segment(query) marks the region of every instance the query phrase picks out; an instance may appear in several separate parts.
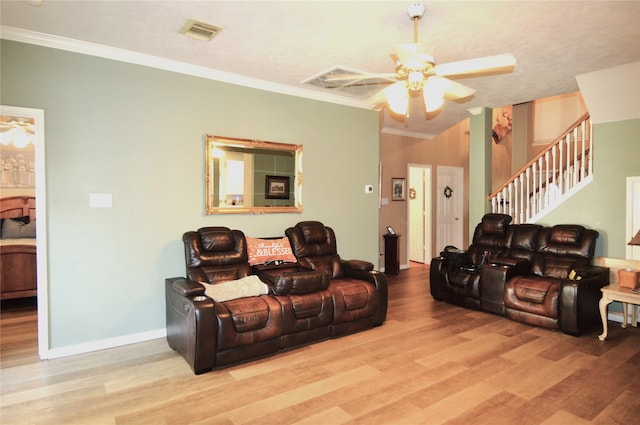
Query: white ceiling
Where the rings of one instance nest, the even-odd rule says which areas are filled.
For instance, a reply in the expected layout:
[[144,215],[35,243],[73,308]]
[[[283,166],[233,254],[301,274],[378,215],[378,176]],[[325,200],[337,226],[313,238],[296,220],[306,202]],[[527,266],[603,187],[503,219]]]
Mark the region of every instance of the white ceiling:
[[[407,15],[408,1],[73,1],[43,0],[40,6],[30,5],[38,0],[1,0],[2,37],[22,41],[20,34],[29,33],[28,40],[46,40],[49,35],[71,39],[62,44],[73,51],[76,40],[132,51],[213,70],[222,80],[359,107],[372,107],[366,99],[329,89],[314,88],[302,82],[336,66],[378,73],[393,72],[394,65],[389,56],[395,44],[412,42],[414,25]],[[436,135],[467,117],[471,108],[504,106],[576,91],[578,75],[640,60],[640,1],[428,1],[426,15],[419,23],[420,40],[429,44],[438,64],[501,53],[511,53],[518,59],[514,73],[457,80],[476,89],[475,96],[462,102],[447,101],[439,114],[427,118],[420,106],[413,107],[409,118],[398,120],[384,112],[384,131],[403,134]],[[180,31],[190,18],[224,27],[216,38],[206,43],[181,36]]]

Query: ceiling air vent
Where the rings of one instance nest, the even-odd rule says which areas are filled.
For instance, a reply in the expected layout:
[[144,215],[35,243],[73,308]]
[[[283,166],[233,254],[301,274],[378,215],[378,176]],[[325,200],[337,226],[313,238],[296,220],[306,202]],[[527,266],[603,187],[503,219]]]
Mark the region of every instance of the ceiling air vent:
[[215,37],[223,28],[217,26],[201,22],[191,19],[185,26],[182,30],[181,33],[188,37],[198,40],[203,41],[208,41]]
[[368,78],[360,81],[356,80],[345,81],[337,80],[332,80],[332,78],[346,76],[356,74],[367,74],[363,71],[341,66],[336,66],[305,80],[301,83],[317,87],[328,89],[355,97],[362,98],[366,98],[370,97],[386,87],[395,80],[388,78]]

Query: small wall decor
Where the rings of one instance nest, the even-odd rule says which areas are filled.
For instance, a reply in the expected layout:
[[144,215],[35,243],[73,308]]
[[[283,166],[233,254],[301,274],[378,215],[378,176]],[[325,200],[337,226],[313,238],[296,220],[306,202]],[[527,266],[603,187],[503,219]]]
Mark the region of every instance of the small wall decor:
[[446,186],[444,190],[444,195],[447,199],[451,197],[453,192],[453,189],[448,186]]
[[409,188],[409,198],[412,200],[416,198],[416,190],[413,188]]
[[392,178],[392,201],[405,201],[405,178]]
[[272,176],[266,175],[266,182],[265,197],[268,199],[289,199],[289,176]]
[[496,123],[493,128],[492,135],[493,141],[497,144],[512,131],[512,119],[510,114],[506,111],[502,112],[501,116],[496,119]]

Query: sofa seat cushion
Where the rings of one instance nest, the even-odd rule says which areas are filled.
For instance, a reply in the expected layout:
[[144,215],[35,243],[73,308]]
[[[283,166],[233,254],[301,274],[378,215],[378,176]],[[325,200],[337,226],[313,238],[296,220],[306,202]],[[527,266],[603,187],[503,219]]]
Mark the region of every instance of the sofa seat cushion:
[[479,299],[480,298],[479,289],[480,271],[471,272],[459,269],[449,273],[449,278],[447,284],[443,289],[448,292],[458,295],[471,297]]
[[558,318],[558,298],[560,283],[559,279],[533,277],[529,276],[517,276],[508,281],[505,285],[504,298],[505,308],[536,314],[552,318]]
[[284,334],[289,334],[329,325],[333,317],[333,302],[330,291],[326,290],[308,294],[281,296],[276,297],[282,306],[284,321]]
[[527,279],[520,279],[519,281],[515,282],[514,287],[515,294],[518,299],[537,304],[542,304],[546,297],[553,282],[547,280]]
[[276,338],[282,333],[283,323],[281,306],[275,298],[267,295],[262,296],[242,298],[216,304],[216,316],[218,320],[218,349],[220,350]]
[[261,297],[256,297],[254,298],[247,298],[240,300],[234,300],[226,302],[225,305],[231,314],[234,326],[237,332],[245,332],[262,328],[265,326],[269,318],[269,313],[270,313],[268,304]]
[[376,313],[380,301],[379,294],[372,283],[354,279],[342,278],[332,280],[329,286],[329,291],[332,296],[334,304],[334,323],[338,323],[356,320],[365,317],[372,316]]

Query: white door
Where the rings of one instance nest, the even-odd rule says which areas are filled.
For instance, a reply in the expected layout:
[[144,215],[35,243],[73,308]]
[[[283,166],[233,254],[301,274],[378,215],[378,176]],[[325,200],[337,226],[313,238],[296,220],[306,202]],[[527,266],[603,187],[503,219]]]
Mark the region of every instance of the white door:
[[452,245],[464,250],[463,241],[463,174],[464,170],[460,167],[437,166],[437,191],[435,196],[437,212],[436,222],[437,232],[437,250],[441,250],[448,245]]
[[409,218],[408,244],[409,260],[421,263],[426,263],[431,257],[431,244],[430,203],[431,169],[429,166],[409,164],[408,200],[409,204],[408,212]]

